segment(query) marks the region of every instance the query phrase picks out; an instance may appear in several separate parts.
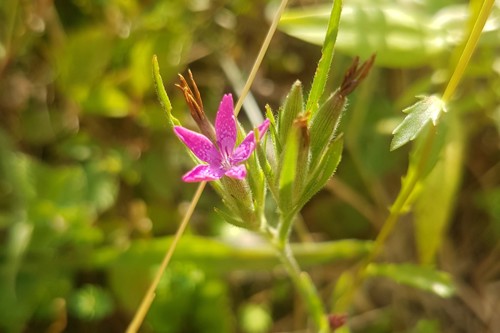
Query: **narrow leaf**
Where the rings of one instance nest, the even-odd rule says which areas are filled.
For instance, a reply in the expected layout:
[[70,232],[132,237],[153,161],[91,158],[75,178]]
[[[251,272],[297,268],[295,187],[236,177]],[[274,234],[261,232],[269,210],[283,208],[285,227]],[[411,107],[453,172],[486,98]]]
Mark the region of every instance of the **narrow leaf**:
[[430,268],[418,266],[410,264],[377,264],[371,263],[366,270],[368,276],[375,277],[387,277],[398,283],[402,284],[433,293],[444,298],[452,296],[455,292],[452,277],[447,273]]
[[271,135],[271,138],[276,152],[275,156],[279,156],[281,154],[282,148],[279,138],[277,130],[277,125],[276,120],[273,114],[272,110],[268,104],[266,104],[265,108],[266,116],[270,121],[269,131],[269,135]]
[[155,54],[152,59],[153,69],[153,76],[155,84],[157,94],[160,102],[163,109],[166,113],[169,124],[172,128],[176,125],[180,125],[180,123],[172,114],[172,108],[171,103],[167,94],[160,74],[160,70],[157,58]]
[[334,0],[332,9],[329,16],[328,25],[324,39],[322,42],[323,46],[322,51],[322,55],[319,61],[308,98],[306,106],[306,112],[310,112],[313,116],[318,109],[319,101],[323,94],[333,58],[335,45],[339,29],[339,25],[342,8],[342,0]]

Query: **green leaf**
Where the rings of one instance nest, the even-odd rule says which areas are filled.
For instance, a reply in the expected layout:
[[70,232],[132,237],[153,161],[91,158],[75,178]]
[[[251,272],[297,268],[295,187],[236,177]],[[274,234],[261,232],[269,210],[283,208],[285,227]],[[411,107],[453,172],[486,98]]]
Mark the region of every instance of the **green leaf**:
[[277,156],[281,154],[282,148],[279,138],[277,128],[277,123],[271,108],[268,104],[266,104],[265,109],[266,114],[266,118],[270,120],[269,132],[268,135],[270,135],[274,148],[275,152],[275,156]]
[[[345,4],[340,19],[340,29],[336,44],[336,50],[350,56],[358,56],[366,58],[375,52],[377,56],[377,64],[389,67],[411,67],[427,65],[429,60],[437,55],[442,55],[453,42],[447,36],[447,30],[436,27],[429,16],[416,10],[408,10],[407,5],[400,3],[377,1],[368,2],[364,1],[352,1]],[[322,45],[327,27],[330,12],[329,6],[319,5],[295,9],[290,9],[282,17],[280,23],[280,29],[292,36],[317,45]]]
[[435,270],[431,268],[418,266],[410,264],[376,264],[372,263],[367,267],[366,272],[368,276],[375,277],[384,277],[389,278],[398,283],[433,293],[443,298],[450,297],[455,293],[455,289],[452,278],[449,274],[444,272]]
[[153,72],[153,76],[155,84],[156,92],[162,107],[166,114],[169,125],[172,127],[176,125],[180,125],[180,123],[172,114],[172,106],[169,98],[166,92],[160,72],[159,64],[156,55],[152,57]]
[[389,149],[394,150],[415,139],[422,130],[428,123],[432,122],[434,126],[436,126],[442,113],[447,111],[445,103],[437,95],[433,95],[429,96],[420,96],[420,101],[409,107],[403,110],[403,112],[408,114],[400,125],[396,127],[393,132],[394,136]]
[[451,113],[447,120],[448,128],[444,146],[441,150],[440,158],[436,164],[424,180],[420,191],[415,203],[415,208],[414,212],[415,220],[416,243],[420,261],[423,264],[432,264],[436,253],[440,247],[445,235],[451,214],[454,206],[462,172],[464,145],[463,129],[460,125],[460,121],[456,118],[455,113]]
[[[339,29],[339,23],[341,18],[342,6],[343,0],[334,0],[331,10],[328,10],[327,25],[324,34],[321,39],[320,45],[322,45],[322,55],[318,63],[311,88],[306,105],[306,112],[310,112],[313,116],[318,109],[319,101],[323,94],[330,70],[331,64],[332,62]],[[279,22],[283,22],[284,14]]]

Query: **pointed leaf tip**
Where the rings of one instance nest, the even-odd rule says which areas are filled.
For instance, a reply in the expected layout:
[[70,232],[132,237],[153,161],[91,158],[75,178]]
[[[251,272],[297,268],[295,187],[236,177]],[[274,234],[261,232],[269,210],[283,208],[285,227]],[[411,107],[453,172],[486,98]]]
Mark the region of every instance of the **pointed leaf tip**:
[[437,126],[440,117],[442,113],[447,111],[446,106],[442,99],[436,95],[429,96],[417,96],[421,99],[413,105],[403,110],[407,115],[401,123],[394,129],[393,134],[394,136],[389,149],[392,151],[415,139],[425,126],[430,122],[435,126]]

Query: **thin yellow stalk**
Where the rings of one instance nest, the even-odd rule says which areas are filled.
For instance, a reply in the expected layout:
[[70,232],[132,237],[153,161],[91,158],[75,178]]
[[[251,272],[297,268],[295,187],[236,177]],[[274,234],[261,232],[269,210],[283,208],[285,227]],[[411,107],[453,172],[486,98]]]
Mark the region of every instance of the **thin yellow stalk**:
[[165,270],[167,267],[173,254],[178,242],[183,234],[205,187],[206,182],[201,182],[199,185],[197,190],[182,221],[166,254],[160,266],[141,303],[132,321],[127,329],[126,333],[136,333],[140,327],[150,307],[155,296],[155,291]]
[[445,103],[449,101],[456,89],[464,73],[470,59],[476,47],[483,29],[492,9],[495,0],[485,0],[478,15],[466,44],[451,78],[443,94],[442,99]]
[[280,19],[289,0],[282,0],[278,9],[274,17],[270,27],[261,47],[250,73],[246,83],[242,91],[234,109],[235,115],[239,115],[238,114],[254,80],[258,70],[266,53],[272,38],[277,28]]

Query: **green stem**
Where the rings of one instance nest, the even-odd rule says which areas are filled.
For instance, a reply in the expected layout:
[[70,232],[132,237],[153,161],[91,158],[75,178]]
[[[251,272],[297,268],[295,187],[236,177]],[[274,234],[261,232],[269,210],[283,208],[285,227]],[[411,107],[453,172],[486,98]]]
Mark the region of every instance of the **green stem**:
[[390,213],[386,220],[375,241],[374,247],[370,255],[367,257],[365,266],[375,259],[382,249],[387,239],[394,229],[396,224],[417,184],[421,179],[423,172],[431,154],[436,132],[434,127],[431,127],[426,137],[422,152],[419,156],[415,172],[409,173],[409,179],[403,183],[403,185],[393,205],[391,206]]
[[281,212],[282,216],[280,222],[278,226],[278,241],[280,246],[283,247],[287,244],[292,225],[292,223],[294,220],[295,214],[286,214],[285,212]]
[[276,248],[279,258],[305,302],[310,316],[314,323],[317,332],[322,333],[328,333],[330,330],[327,316],[324,310],[321,299],[313,282],[307,273],[301,271],[293,255],[289,244],[282,246],[279,243]]

